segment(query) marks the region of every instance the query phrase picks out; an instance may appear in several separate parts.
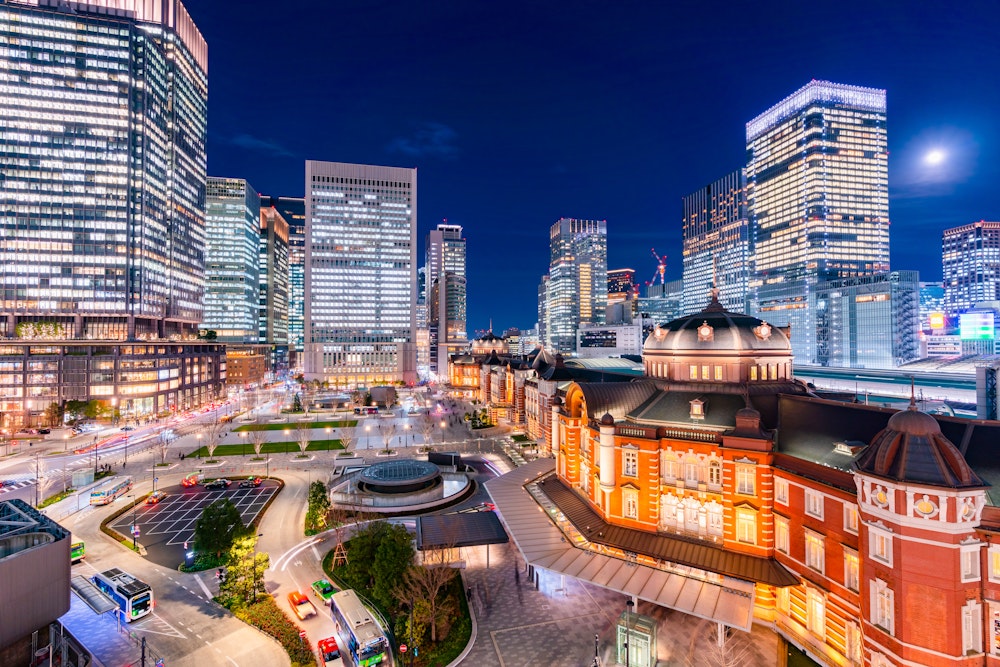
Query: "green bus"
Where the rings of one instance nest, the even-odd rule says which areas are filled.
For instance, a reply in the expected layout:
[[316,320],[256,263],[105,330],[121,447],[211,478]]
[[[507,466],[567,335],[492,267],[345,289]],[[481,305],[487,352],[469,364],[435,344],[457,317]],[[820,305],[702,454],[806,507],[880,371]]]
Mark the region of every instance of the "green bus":
[[82,560],[85,556],[85,544],[82,540],[71,544],[71,563],[76,563]]

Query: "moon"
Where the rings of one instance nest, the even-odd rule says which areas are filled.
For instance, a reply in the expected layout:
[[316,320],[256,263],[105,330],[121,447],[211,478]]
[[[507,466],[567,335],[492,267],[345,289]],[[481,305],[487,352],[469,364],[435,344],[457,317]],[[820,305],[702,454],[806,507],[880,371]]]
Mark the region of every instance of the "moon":
[[946,159],[946,154],[941,149],[934,149],[925,154],[924,161],[927,165],[934,166],[941,164]]

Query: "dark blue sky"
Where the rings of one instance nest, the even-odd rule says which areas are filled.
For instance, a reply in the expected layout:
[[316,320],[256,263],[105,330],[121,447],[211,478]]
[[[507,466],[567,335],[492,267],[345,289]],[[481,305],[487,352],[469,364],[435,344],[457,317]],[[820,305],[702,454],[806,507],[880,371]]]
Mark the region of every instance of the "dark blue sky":
[[[536,319],[537,284],[548,266],[548,227],[561,216],[608,220],[609,268],[632,267],[644,282],[656,269],[650,248],[668,256],[668,278],[680,277],[681,197],[744,164],[746,122],[814,78],[887,89],[890,156],[891,262],[894,269],[919,269],[924,280],[940,280],[940,231],[980,219],[999,219],[1000,11],[994,2],[715,2],[521,2],[259,1],[185,0],[208,42],[210,57],[209,171],[211,175],[245,177],[264,194],[302,196],[305,159],[417,167],[420,259],[427,231],[443,219],[464,226],[469,248],[469,329],[531,327]],[[921,157],[934,147],[949,155],[936,169],[925,166]]]

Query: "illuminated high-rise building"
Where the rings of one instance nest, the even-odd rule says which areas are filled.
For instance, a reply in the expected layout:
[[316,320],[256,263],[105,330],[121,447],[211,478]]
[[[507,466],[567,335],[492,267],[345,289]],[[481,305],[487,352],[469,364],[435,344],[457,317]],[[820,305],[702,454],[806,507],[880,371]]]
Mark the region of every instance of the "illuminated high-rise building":
[[219,341],[233,343],[259,343],[260,307],[260,197],[245,179],[208,177],[207,185],[205,264],[206,284],[203,328],[215,331]]
[[978,303],[988,301],[1000,301],[1000,222],[980,221],[944,230],[942,237],[942,263],[945,313],[957,324],[957,315],[973,307]]
[[635,270],[628,268],[609,270],[607,273],[607,281],[608,303],[616,303],[633,299],[635,291]]
[[605,220],[586,220],[562,218],[550,227],[550,265],[546,296],[546,345],[555,351],[573,353],[576,349],[577,330],[581,324],[604,324],[607,301],[607,224]]
[[448,374],[448,355],[467,346],[466,311],[467,290],[466,275],[466,242],[460,225],[442,223],[429,233],[425,245],[425,279],[429,357],[429,372],[444,376]]
[[259,283],[259,341],[272,346],[273,367],[280,369],[288,368],[288,317],[289,271],[288,257],[289,225],[275,207],[261,208],[260,217],[261,223],[259,257],[260,274]]
[[417,169],[312,161],[306,161],[305,296],[305,348],[304,371],[307,380],[317,379],[348,387],[399,381],[413,383],[416,379],[415,315],[416,279]]
[[[0,336],[16,339],[41,338],[74,341],[179,341],[193,339],[203,318],[208,74],[207,44],[180,0],[95,0],[57,3],[53,0],[0,0],[0,70],[3,80],[0,117]],[[149,369],[149,373],[125,372],[125,359],[108,369],[90,368],[80,349],[65,365],[52,356],[44,372],[25,373],[25,386],[1,393],[0,414],[20,409],[27,413],[67,400],[117,399],[120,412],[146,412],[202,402],[218,385],[218,350],[203,349],[212,372],[181,371],[191,350],[184,345],[119,347],[109,344],[101,354],[149,355],[156,363],[134,366]],[[34,408],[14,405],[27,394]]]
[[289,302],[288,309],[288,333],[292,364],[301,367],[300,356],[304,348],[304,317],[305,231],[305,200],[301,197],[281,197],[261,196],[261,206],[265,208],[273,207],[287,223],[289,228],[288,241]]
[[683,312],[698,312],[704,307],[713,284],[718,290],[718,300],[729,312],[744,313],[748,310],[748,290],[750,267],[749,227],[746,202],[746,180],[744,171],[740,169],[732,172],[683,198],[683,284],[685,288]]
[[797,364],[817,363],[815,317],[809,307],[810,296],[819,281],[858,277],[889,270],[888,157],[886,127],[886,95],[884,90],[814,80],[751,121],[746,126],[748,161],[746,171],[753,265],[750,287],[753,311],[776,326],[791,325],[791,341]]

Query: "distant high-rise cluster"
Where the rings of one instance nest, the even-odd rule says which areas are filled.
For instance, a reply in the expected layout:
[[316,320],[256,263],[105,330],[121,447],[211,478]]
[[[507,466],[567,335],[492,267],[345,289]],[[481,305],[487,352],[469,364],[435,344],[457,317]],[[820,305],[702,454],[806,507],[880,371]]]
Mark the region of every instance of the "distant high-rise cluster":
[[588,220],[561,218],[550,228],[550,264],[544,300],[545,322],[544,329],[545,345],[557,351],[574,352],[576,348],[577,329],[583,324],[600,324],[605,322],[605,310],[607,303],[607,222],[603,220]]
[[462,226],[442,223],[429,233],[425,245],[425,296],[429,372],[441,376],[446,376],[449,355],[468,345],[466,323],[467,317],[466,240],[462,235]]
[[945,230],[942,235],[942,264],[945,295],[943,304],[947,315],[954,318],[960,313],[982,302],[1000,302],[1000,222],[979,221]]

